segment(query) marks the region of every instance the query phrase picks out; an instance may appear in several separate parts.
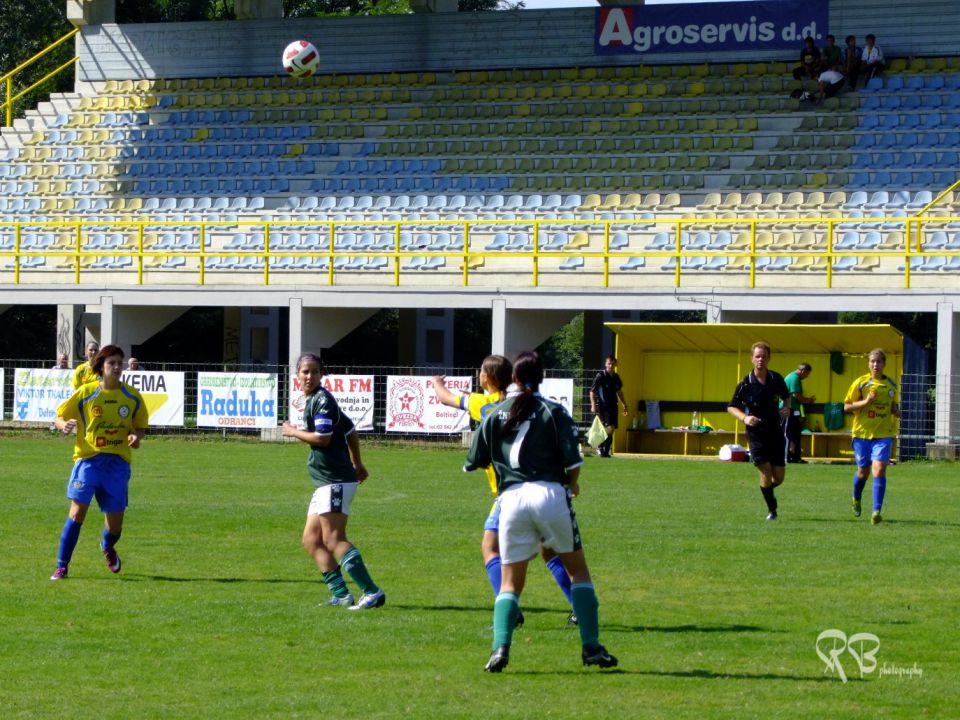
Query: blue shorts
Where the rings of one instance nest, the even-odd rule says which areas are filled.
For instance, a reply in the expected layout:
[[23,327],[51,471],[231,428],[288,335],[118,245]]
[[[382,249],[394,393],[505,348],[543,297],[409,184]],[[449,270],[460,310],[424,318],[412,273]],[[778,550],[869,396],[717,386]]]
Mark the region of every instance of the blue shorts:
[[863,438],[853,438],[852,445],[857,465],[860,469],[868,467],[875,461],[880,461],[885,463],[889,463],[891,455],[893,443],[893,438],[888,437],[886,438],[865,439]]
[[75,464],[67,485],[67,498],[85,505],[89,505],[94,496],[102,512],[121,512],[126,509],[128,502],[128,486],[131,473],[131,466],[125,459],[113,454],[101,453],[90,458],[78,460]]
[[484,531],[499,532],[500,506],[500,499],[499,496],[495,499],[489,514],[484,523]]

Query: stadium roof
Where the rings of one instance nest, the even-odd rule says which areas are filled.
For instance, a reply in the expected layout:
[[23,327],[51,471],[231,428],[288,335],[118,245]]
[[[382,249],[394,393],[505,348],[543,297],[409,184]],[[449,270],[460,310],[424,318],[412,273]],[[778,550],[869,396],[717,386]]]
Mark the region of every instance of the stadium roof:
[[763,341],[770,345],[774,353],[827,353],[838,351],[849,354],[865,354],[878,347],[891,354],[902,354],[903,335],[890,325],[828,325],[752,324],[639,323],[609,322],[604,324],[618,335],[618,340],[627,340],[632,349],[642,351],[747,352],[754,342]]

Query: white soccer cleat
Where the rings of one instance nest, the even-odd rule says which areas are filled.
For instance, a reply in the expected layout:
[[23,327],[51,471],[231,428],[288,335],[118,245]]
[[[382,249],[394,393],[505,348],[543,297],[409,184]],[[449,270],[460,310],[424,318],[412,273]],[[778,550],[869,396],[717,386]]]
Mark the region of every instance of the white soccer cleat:
[[347,608],[352,611],[379,608],[385,604],[385,594],[382,589],[374,593],[370,594],[364,594],[357,603]]
[[355,604],[355,599],[352,594],[348,594],[343,597],[331,597],[319,604],[320,606],[343,607],[349,608]]

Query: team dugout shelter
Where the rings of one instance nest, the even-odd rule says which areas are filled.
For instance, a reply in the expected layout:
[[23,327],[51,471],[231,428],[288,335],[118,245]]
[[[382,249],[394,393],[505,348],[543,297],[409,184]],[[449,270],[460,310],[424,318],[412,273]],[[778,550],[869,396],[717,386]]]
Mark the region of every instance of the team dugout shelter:
[[[752,368],[750,349],[755,342],[764,341],[773,349],[768,368],[785,376],[804,362],[812,365],[812,373],[803,382],[803,394],[817,399],[806,407],[802,449],[804,458],[831,460],[852,460],[850,441],[852,415],[843,415],[841,428],[837,409],[827,407],[827,403],[841,403],[852,381],[868,371],[867,356],[873,348],[883,348],[887,359],[885,373],[899,384],[903,370],[904,336],[890,325],[837,325],[634,323],[605,323],[615,334],[618,368],[629,413],[615,433],[614,450],[623,453],[716,457],[724,444],[747,444],[745,429],[726,410],[737,384]],[[905,414],[900,425],[911,422]]]

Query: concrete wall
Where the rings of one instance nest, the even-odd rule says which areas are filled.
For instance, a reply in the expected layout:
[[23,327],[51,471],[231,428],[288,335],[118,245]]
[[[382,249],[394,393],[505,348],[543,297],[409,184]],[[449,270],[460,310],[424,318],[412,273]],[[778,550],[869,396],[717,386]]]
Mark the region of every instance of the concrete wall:
[[[443,72],[479,68],[559,67],[601,65],[675,63],[795,59],[795,51],[729,53],[724,55],[699,53],[601,57],[593,55],[594,8],[405,15],[398,16],[132,25],[86,26],[76,40],[80,62],[77,78],[82,81],[135,78],[281,75],[280,57],[283,49],[292,39],[307,38],[319,45],[322,72],[343,73],[421,71]],[[960,4],[941,0],[848,0],[831,2],[829,31],[841,38],[851,33],[861,37],[872,31],[887,56],[938,55],[960,54]]]

